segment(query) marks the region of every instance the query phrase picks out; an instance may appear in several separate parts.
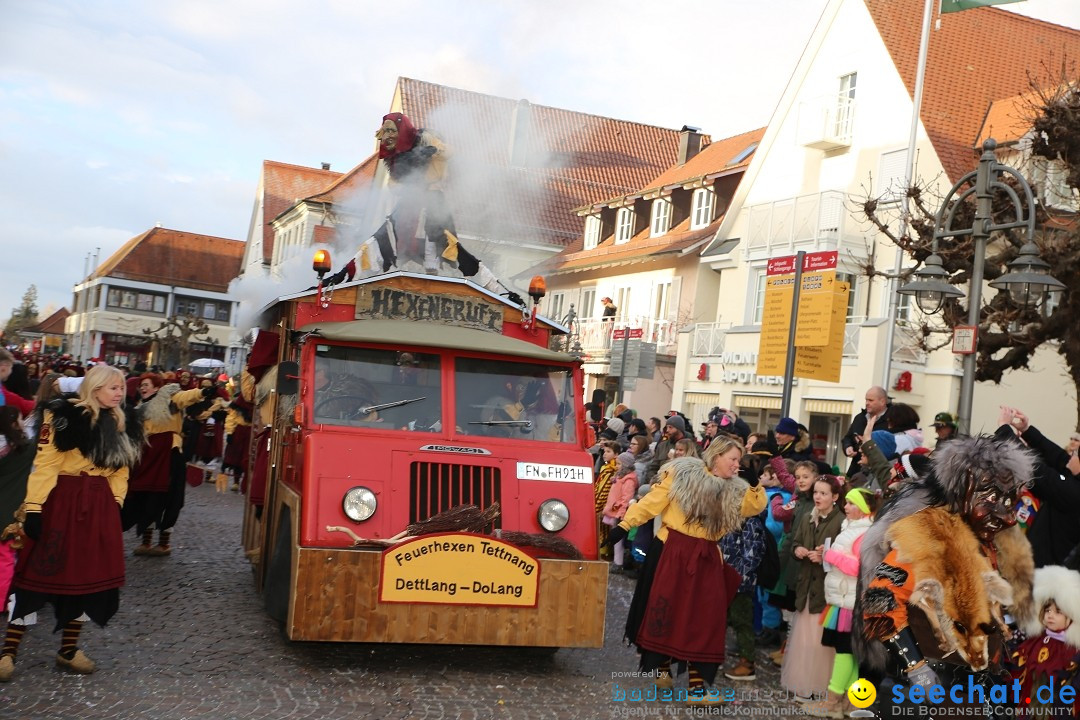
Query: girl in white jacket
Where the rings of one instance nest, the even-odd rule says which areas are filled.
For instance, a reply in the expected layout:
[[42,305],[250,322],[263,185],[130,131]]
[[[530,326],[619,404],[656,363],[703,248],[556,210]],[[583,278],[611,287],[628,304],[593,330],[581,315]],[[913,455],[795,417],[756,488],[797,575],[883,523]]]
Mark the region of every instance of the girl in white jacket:
[[859,565],[859,552],[863,535],[870,526],[880,500],[873,492],[864,488],[855,488],[846,493],[844,510],[846,517],[835,540],[824,554],[823,558],[828,567],[824,583],[825,598],[827,606],[821,616],[823,625],[822,644],[835,648],[836,652],[824,715],[828,717],[844,718],[846,690],[859,678],[858,668],[851,651],[852,610],[854,606]]

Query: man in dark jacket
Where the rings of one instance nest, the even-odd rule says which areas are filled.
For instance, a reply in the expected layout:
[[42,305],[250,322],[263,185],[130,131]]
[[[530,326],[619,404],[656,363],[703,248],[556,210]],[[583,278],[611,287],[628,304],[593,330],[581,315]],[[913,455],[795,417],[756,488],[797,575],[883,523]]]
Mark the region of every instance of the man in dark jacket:
[[668,461],[668,452],[674,450],[676,442],[686,436],[686,423],[680,415],[674,415],[666,419],[662,438],[657,444],[654,453],[653,459],[647,467],[647,475],[645,482],[652,483],[656,476],[661,465]]
[[1068,454],[1029,423],[1027,416],[1013,408],[1003,408],[996,436],[1005,437],[1012,435],[1014,429],[1029,448],[1037,453],[1040,461],[1036,466],[1030,490],[1039,501],[1039,509],[1027,532],[1027,539],[1031,545],[1036,567],[1051,565],[1062,565],[1072,549],[1080,543],[1080,523],[1076,523],[1076,513],[1080,503],[1080,458],[1075,454]]
[[875,428],[880,429],[887,429],[886,419],[890,405],[886,391],[881,386],[874,386],[867,390],[864,400],[866,405],[854,418],[847,432],[842,438],[841,443],[845,453],[851,460],[847,473],[848,478],[859,470],[859,450],[862,440],[866,439],[861,437],[865,432],[868,416],[873,416],[875,420]]

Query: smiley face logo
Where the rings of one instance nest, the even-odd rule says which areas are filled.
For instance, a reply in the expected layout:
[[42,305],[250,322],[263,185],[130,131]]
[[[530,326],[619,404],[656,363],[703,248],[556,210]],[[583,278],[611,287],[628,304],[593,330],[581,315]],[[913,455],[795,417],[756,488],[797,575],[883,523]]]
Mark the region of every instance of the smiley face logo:
[[849,701],[857,708],[863,709],[869,707],[876,700],[876,688],[870,681],[860,678],[848,688],[847,694]]

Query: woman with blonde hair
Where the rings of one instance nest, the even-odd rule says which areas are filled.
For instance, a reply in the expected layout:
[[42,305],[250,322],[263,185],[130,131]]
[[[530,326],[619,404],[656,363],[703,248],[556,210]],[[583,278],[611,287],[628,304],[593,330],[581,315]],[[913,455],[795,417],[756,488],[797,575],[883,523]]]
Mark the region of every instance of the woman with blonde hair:
[[[117,610],[125,574],[120,509],[126,496],[129,471],[138,461],[143,446],[142,423],[126,415],[122,406],[126,389],[123,373],[112,366],[96,365],[89,370],[77,394],[54,399],[45,410],[39,436],[35,468],[27,482],[23,531],[26,537],[13,580],[15,603],[9,619],[16,621],[48,604],[53,605],[58,629],[63,628],[62,643],[55,662],[60,668],[82,674],[92,673],[96,666],[78,647],[78,638],[85,618],[104,626]],[[26,626],[10,622],[0,656],[0,682],[11,679],[16,656]]]
[[725,661],[726,609],[738,588],[739,574],[726,565],[716,541],[728,533],[739,530],[745,518],[759,514],[766,507],[766,494],[753,477],[753,486],[737,476],[744,448],[738,439],[726,437],[714,439],[703,458],[678,457],[661,466],[657,482],[645,497],[629,507],[622,520],[611,531],[606,543],[613,545],[626,537],[629,530],[660,516],[662,525],[648,551],[630,608],[626,626],[626,640],[638,646],[642,671],[654,673],[659,688],[672,688],[671,667],[672,660],[689,662],[689,697],[695,701],[715,701],[721,699],[715,688],[706,694],[706,685],[712,685],[718,668]]

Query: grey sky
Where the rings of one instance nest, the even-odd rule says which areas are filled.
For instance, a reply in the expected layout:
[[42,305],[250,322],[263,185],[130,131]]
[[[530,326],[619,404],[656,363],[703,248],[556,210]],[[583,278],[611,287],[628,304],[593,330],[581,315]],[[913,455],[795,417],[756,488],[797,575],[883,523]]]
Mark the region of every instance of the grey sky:
[[[9,0],[0,4],[0,320],[4,322],[30,283],[38,284],[41,310],[71,303],[71,286],[82,277],[85,255],[100,246],[102,261],[125,241],[155,225],[244,240],[263,159],[348,170],[373,151],[373,131],[390,103],[396,77],[403,76],[547,105],[669,127],[696,125],[717,139],[766,124],[826,0],[670,0],[662,4],[620,0],[520,2],[419,1],[406,6],[353,0],[183,0],[136,1]],[[1079,0],[1029,0],[1002,8],[1080,28]]]

